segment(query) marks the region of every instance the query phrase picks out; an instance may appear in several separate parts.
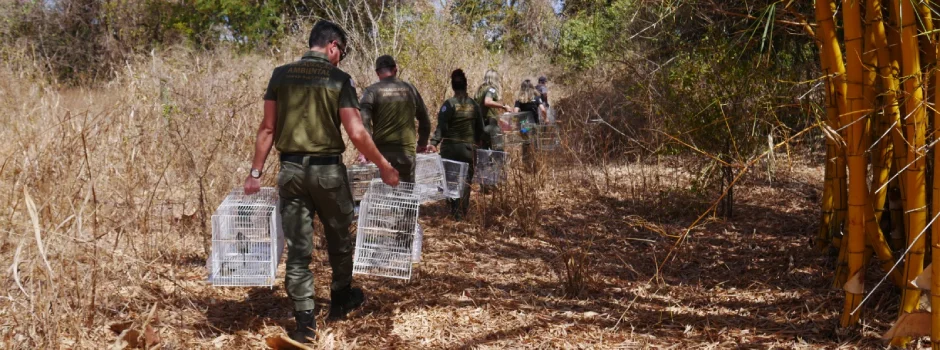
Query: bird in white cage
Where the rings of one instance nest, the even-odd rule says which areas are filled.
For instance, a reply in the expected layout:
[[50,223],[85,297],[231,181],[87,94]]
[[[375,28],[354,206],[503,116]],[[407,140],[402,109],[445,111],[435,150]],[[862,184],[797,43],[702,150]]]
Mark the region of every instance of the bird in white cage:
[[237,240],[236,247],[237,251],[241,256],[243,264],[243,268],[245,266],[245,262],[247,259],[247,255],[249,254],[250,244],[247,240],[247,237],[241,232],[236,232],[236,242]]

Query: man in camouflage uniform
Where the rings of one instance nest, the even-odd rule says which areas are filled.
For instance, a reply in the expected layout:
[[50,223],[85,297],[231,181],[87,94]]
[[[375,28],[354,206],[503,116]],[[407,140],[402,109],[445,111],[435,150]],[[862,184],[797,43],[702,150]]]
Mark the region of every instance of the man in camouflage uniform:
[[[416,152],[425,152],[431,128],[427,110],[423,99],[413,85],[397,78],[398,67],[392,56],[384,55],[376,59],[375,66],[376,73],[380,81],[366,88],[363,93],[360,103],[363,122],[381,153],[396,169],[399,173],[401,181],[414,183],[415,179],[415,162]],[[417,134],[415,128],[415,118],[418,122]]]
[[310,50],[298,61],[278,67],[274,70],[264,97],[264,117],[258,131],[251,171],[243,186],[247,194],[256,193],[260,187],[261,171],[272,145],[280,152],[280,172],[277,177],[282,225],[288,247],[285,284],[287,293],[294,303],[294,313],[298,328],[289,335],[294,341],[311,342],[315,335],[313,275],[309,268],[313,246],[313,215],[318,215],[324,227],[332,273],[330,319],[341,319],[351,310],[361,305],[364,300],[363,290],[351,287],[353,247],[349,231],[354,208],[346,171],[341,159],[345,146],[340,129],[342,125],[357,149],[375,161],[386,184],[398,186],[398,173],[379,152],[362,125],[356,93],[350,76],[336,67],[346,54],[347,35],[339,26],[326,20],[315,23],[309,38]]
[[466,181],[460,200],[449,200],[453,217],[458,221],[466,214],[469,207],[470,187],[474,172],[474,160],[475,146],[480,145],[484,132],[482,112],[478,104],[467,94],[467,80],[463,71],[459,69],[453,72],[451,76],[451,82],[455,95],[443,103],[438,115],[438,125],[431,142],[432,152],[439,144],[441,157],[447,159],[462,162],[469,163]]

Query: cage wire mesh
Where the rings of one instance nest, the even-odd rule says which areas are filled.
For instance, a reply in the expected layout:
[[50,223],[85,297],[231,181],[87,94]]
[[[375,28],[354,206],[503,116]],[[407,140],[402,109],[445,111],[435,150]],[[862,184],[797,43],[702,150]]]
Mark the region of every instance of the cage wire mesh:
[[211,252],[207,264],[209,268],[209,282],[215,286],[272,286],[275,282],[276,273],[284,245],[284,237],[281,227],[281,221],[278,211],[278,198],[276,189],[268,187],[253,195],[246,195],[242,189],[234,189],[221,203],[212,217],[212,233]]
[[371,182],[370,187],[360,206],[355,248],[353,273],[400,279],[410,279],[414,254],[418,212],[421,199],[415,192],[416,185],[412,183],[400,182],[397,187],[391,187],[376,179]]
[[373,163],[369,163],[364,165],[352,165],[347,168],[347,173],[353,198],[356,201],[361,201],[366,192],[367,191],[372,180],[380,177],[380,176],[377,166]]
[[536,123],[534,115],[530,112],[516,112],[514,113],[505,113],[499,116],[499,125],[502,131],[506,133],[515,132],[519,132],[525,123]]
[[416,155],[415,174],[415,185],[414,189],[415,193],[420,199],[421,202],[425,202],[444,199],[444,191],[446,188],[444,168],[439,154],[435,153],[423,153]]
[[477,149],[476,154],[473,182],[484,185],[497,185],[506,181],[507,175],[506,171],[509,158],[506,152],[482,149]]
[[532,130],[530,138],[534,138],[534,145],[536,150],[545,151],[552,151],[556,149],[560,146],[560,141],[559,132],[557,124],[541,124],[531,126]]
[[446,185],[444,191],[445,197],[455,199],[460,198],[464,190],[469,165],[467,163],[446,159],[442,159],[442,163],[445,173]]
[[416,263],[421,261],[422,248],[423,244],[423,229],[420,224],[421,223],[416,223],[415,234],[415,238],[412,245],[412,262]]

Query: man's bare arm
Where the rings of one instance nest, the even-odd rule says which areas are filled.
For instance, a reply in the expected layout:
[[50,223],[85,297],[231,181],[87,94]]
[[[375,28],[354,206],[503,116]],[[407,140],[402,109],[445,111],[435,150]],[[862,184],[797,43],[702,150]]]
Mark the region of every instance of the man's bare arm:
[[[252,169],[263,170],[266,159],[272,147],[276,121],[277,102],[270,100],[264,100],[264,108],[263,117],[256,136],[255,150],[252,162]],[[249,174],[244,185],[244,190],[246,194],[252,194],[260,191],[260,179],[255,179]]]
[[255,147],[255,151],[252,163],[253,168],[261,170],[272,147],[276,121],[277,101],[264,100],[264,116],[258,131]]

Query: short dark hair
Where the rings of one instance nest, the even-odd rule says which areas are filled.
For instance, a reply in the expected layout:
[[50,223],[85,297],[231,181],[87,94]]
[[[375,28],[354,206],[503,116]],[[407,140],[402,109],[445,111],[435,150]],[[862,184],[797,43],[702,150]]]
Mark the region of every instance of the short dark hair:
[[313,27],[310,33],[309,39],[308,41],[309,47],[324,47],[332,41],[337,41],[341,42],[344,48],[347,46],[347,34],[340,26],[332,22],[325,20],[319,20]]
[[465,73],[461,69],[457,69],[452,72],[451,77],[451,83],[453,90],[458,91],[467,91],[467,79]]
[[543,76],[541,76],[538,78],[538,82],[541,83],[546,83],[547,81],[547,77]]
[[378,71],[385,70],[389,70],[397,68],[397,63],[391,55],[382,55],[376,59],[375,64],[375,70]]

